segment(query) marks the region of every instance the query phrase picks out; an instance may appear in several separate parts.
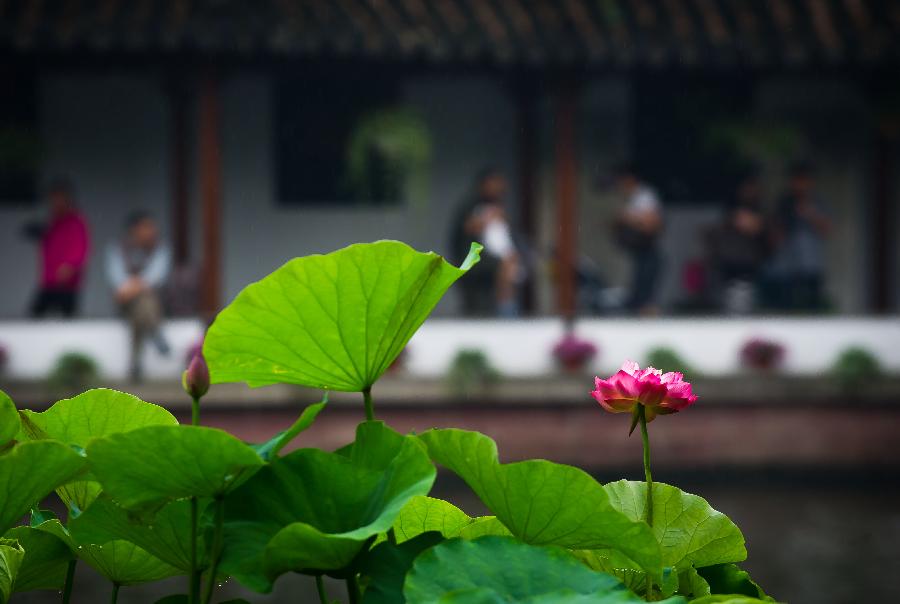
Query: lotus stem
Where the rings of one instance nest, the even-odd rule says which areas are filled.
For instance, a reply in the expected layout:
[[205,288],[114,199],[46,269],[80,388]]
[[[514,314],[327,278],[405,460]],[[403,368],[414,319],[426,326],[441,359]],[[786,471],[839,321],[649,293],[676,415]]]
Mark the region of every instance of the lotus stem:
[[224,546],[224,501],[221,497],[217,497],[215,503],[215,522],[212,547],[212,560],[209,571],[203,603],[210,604],[216,583],[219,564]]
[[196,426],[200,424],[200,397],[192,397],[192,425]]
[[375,420],[374,408],[371,393],[371,388],[367,386],[362,392],[364,400],[365,412],[367,421],[371,421]]
[[110,600],[111,604],[116,604],[117,602],[118,595],[120,586],[118,583],[113,583],[112,591]]
[[77,558],[74,558],[68,563],[64,588],[62,595],[62,604],[69,604],[71,596],[73,590],[74,578],[76,568]]
[[[189,593],[189,604],[199,604],[201,581],[201,572],[198,566],[198,554],[197,549],[198,543],[198,502],[196,497],[191,497],[191,565]],[[196,396],[192,396],[192,418],[191,425],[198,426],[200,422],[200,397]]]
[[349,600],[349,604],[360,604],[361,596],[357,579],[355,574],[351,574],[346,580]]
[[[645,519],[648,525],[652,527],[653,513],[653,484],[650,466],[650,449],[645,408],[643,404],[637,404],[638,418],[640,424],[643,450],[643,461],[645,477],[647,489]],[[646,579],[646,596],[648,600],[652,597],[653,589],[653,582],[648,572]]]
[[196,497],[191,497],[190,501],[191,511],[190,568],[189,599],[189,604],[199,604],[201,574],[198,563],[198,502]]
[[653,502],[652,498],[653,492],[653,484],[650,466],[650,449],[645,409],[644,405],[638,405],[638,415],[641,431],[643,450],[643,460],[645,479],[647,486],[646,506],[645,519],[648,525],[652,526],[653,512]]
[[316,575],[315,580],[320,604],[329,604],[329,603],[325,589],[322,575]]

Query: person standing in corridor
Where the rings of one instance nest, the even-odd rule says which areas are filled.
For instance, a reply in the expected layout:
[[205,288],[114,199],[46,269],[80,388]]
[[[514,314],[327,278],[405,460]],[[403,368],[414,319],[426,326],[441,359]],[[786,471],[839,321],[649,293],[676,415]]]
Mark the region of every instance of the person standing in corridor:
[[90,233],[86,222],[76,205],[75,187],[68,179],[55,179],[48,188],[49,218],[45,224],[33,224],[26,227],[26,233],[31,237],[39,240],[40,260],[41,267],[39,287],[29,311],[32,317],[40,318],[57,311],[63,318],[72,318],[76,313],[90,251]]

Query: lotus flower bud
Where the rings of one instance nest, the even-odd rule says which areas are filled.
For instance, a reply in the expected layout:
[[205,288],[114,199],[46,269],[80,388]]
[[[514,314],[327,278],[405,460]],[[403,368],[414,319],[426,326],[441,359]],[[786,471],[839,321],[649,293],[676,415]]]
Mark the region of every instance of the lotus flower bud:
[[208,367],[202,354],[197,353],[192,359],[187,369],[182,375],[182,384],[185,392],[193,398],[198,399],[205,395],[208,391],[210,384],[210,377]]

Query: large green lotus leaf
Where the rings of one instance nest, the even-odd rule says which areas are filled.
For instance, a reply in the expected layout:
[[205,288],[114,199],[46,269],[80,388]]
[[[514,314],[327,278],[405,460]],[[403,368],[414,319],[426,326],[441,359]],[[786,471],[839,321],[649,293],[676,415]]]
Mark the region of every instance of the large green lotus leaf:
[[356,443],[336,454],[314,449],[301,449],[274,460],[243,485],[225,498],[226,545],[220,569],[256,591],[268,591],[276,577],[288,571],[316,573],[338,571],[346,567],[369,541],[390,528],[402,508],[411,498],[428,493],[435,477],[435,469],[419,441],[413,437],[401,436],[378,422],[364,422],[358,426]]
[[14,586],[24,555],[24,550],[17,541],[9,539],[0,539],[0,604],[6,604],[14,590]]
[[11,441],[16,438],[20,430],[20,422],[17,410],[13,402],[5,392],[0,391],[0,450]]
[[443,541],[444,537],[439,532],[426,532],[400,543],[391,543],[387,541],[380,543],[366,553],[358,566],[366,582],[366,587],[363,598],[363,604],[404,604],[403,591],[404,580],[416,557],[427,549]]
[[14,591],[19,592],[47,589],[60,589],[64,586],[69,563],[75,557],[70,542],[60,536],[65,533],[65,528],[54,518],[36,526],[19,526],[8,531],[4,537],[18,542],[24,550],[25,554],[22,560],[14,586]]
[[461,267],[454,267],[434,253],[421,253],[398,241],[379,241],[374,243],[352,245],[329,254],[295,258],[260,281],[248,286],[216,318],[205,339],[204,352],[214,383],[245,381],[250,387],[278,383],[290,383],[337,391],[361,391],[371,386],[391,364],[449,287],[478,261],[481,247],[475,243]]
[[[675,487],[662,483],[653,483],[653,533],[658,541],[662,554],[662,564],[667,567],[673,567],[680,571],[692,566],[699,568],[716,564],[743,561],[747,555],[744,538],[737,526],[725,515],[715,510],[701,497],[686,493]],[[646,483],[622,480],[608,484],[604,487],[613,505],[625,515],[636,521],[644,517],[646,502]]]
[[[526,544],[509,537],[486,536],[474,540],[452,539],[427,550],[416,559],[405,580],[404,595],[408,604],[427,604],[440,602],[449,594],[457,594],[449,601],[461,603],[493,601],[486,598],[489,592],[499,597],[498,602],[558,601],[597,604],[619,604],[643,602],[612,576],[589,569],[564,549],[552,546],[539,547]],[[562,598],[548,598],[549,594],[562,595]],[[680,597],[666,602],[684,602]],[[570,599],[577,595],[584,597]]]
[[[177,425],[177,419],[161,406],[145,402],[133,395],[109,389],[92,389],[72,398],[60,400],[45,411],[40,413],[27,410],[20,411],[23,431],[31,440],[51,439],[84,448],[94,439],[151,425]],[[101,491],[99,484],[94,480],[77,480],[58,488],[58,494],[68,506],[84,511]]]
[[196,426],[179,425],[175,426],[150,426],[93,440],[86,449],[91,470],[106,491],[120,506],[130,510],[156,510],[170,500],[191,497],[218,497],[234,489],[246,480],[265,463],[256,451],[235,437],[219,429]]
[[[155,513],[151,521],[145,522],[130,513],[102,494],[86,511],[69,521],[69,527],[74,538],[81,543],[103,544],[115,540],[124,540],[134,543],[152,555],[172,566],[186,572],[190,571],[191,551],[190,547],[191,523],[190,501],[186,499],[173,500]],[[198,550],[202,555],[206,550],[202,530],[198,536]],[[201,567],[205,567],[205,561],[201,561]]]
[[701,568],[696,571],[707,584],[711,594],[734,594],[747,596],[772,602],[772,598],[768,597],[758,584],[753,581],[748,573],[734,564],[718,564]]
[[577,468],[542,460],[532,460],[507,464],[499,463],[495,442],[483,434],[454,429],[430,430],[419,437],[427,446],[432,459],[459,475],[515,537],[534,545],[557,545],[573,549],[593,549],[612,548],[621,551],[647,571],[658,575],[662,568],[659,546],[650,527],[639,519],[628,517],[614,507],[604,488],[589,475]]
[[157,581],[172,576],[180,574],[177,569],[163,562],[132,543],[125,541],[113,541],[101,545],[95,544],[80,545],[77,550],[78,557],[82,559],[112,583],[125,586]]
[[33,442],[20,442],[0,456],[0,505],[0,533],[4,532],[16,524],[22,516],[53,490],[73,479],[85,469],[85,459],[70,447],[55,441],[37,441]]

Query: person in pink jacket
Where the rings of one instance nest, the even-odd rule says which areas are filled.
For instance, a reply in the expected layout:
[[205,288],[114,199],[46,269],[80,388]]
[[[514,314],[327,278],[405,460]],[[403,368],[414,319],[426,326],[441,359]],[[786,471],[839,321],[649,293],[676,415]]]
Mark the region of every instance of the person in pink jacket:
[[74,187],[69,181],[60,179],[53,182],[48,190],[49,210],[49,220],[33,234],[40,236],[40,284],[31,307],[31,316],[40,318],[54,311],[65,317],[71,317],[77,312],[79,296],[90,251],[90,236],[86,221],[76,207]]

